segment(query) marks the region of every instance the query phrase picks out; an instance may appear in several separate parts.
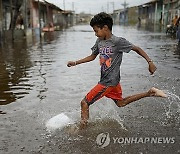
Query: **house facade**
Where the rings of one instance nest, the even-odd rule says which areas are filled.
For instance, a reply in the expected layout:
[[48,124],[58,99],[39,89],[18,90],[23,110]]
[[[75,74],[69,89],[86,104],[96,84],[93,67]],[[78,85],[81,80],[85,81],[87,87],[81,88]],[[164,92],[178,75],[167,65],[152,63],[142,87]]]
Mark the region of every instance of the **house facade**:
[[135,7],[130,7],[125,9],[113,10],[115,11],[111,14],[114,19],[114,23],[117,24],[123,25],[132,24],[136,24],[138,21],[138,11],[137,6],[133,6]]
[[172,20],[175,16],[176,15],[180,16],[180,1],[178,0],[164,0],[163,7],[163,11],[162,9],[163,15],[163,23],[167,25],[168,24],[170,24]]
[[37,36],[44,32],[52,31],[56,30],[60,30],[66,27],[73,25],[75,23],[73,22],[74,12],[72,11],[66,11],[61,9],[53,4],[50,3],[44,0],[20,0],[16,1],[10,0],[0,0],[0,32],[1,40],[6,39],[10,39],[8,38],[15,39],[17,35],[19,39],[19,37],[21,37],[37,35]]
[[157,24],[166,25],[171,24],[172,19],[177,15],[180,16],[180,1],[178,0],[152,0],[149,2],[138,6],[138,14],[141,19],[143,25],[144,24]]
[[142,5],[126,8],[124,9],[114,10],[113,14],[111,14],[114,18],[114,23],[117,24],[133,24],[140,23],[143,25],[153,25],[151,24],[158,25],[163,25],[165,26],[171,23],[172,20],[175,16],[176,15],[180,16],[180,0],[152,0],[147,3],[142,4]]

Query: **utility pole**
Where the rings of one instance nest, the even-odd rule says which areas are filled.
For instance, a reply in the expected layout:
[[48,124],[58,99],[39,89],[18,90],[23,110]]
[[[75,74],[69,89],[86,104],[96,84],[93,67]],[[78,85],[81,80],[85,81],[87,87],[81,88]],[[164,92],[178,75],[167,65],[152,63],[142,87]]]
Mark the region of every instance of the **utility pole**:
[[109,2],[107,2],[107,13],[109,13]]
[[75,13],[74,2],[72,2],[72,10],[71,23],[73,25],[75,25]]
[[114,12],[114,8],[115,8],[114,2],[111,2],[113,11],[112,10],[112,14]]
[[124,2],[125,3],[121,4],[124,8],[124,25],[126,21],[126,9],[129,4],[125,2],[127,1],[125,0],[124,1]]
[[65,0],[63,0],[63,1],[64,11],[65,9]]
[[164,17],[165,11],[164,13],[165,7],[164,3],[162,9],[162,23],[164,26],[164,19],[165,21]]
[[41,42],[41,36],[42,38],[41,33],[41,25],[40,12],[40,4],[39,0],[38,1],[38,8],[39,20],[39,32],[40,40]]
[[74,6],[74,2],[72,2],[72,11],[75,11]]
[[154,22],[154,26],[157,22],[157,12],[158,2],[155,2],[155,9]]
[[24,0],[24,8],[23,12],[24,20],[24,28],[26,32],[28,27],[28,22],[27,11],[28,7],[27,9],[27,0]]
[[125,2],[127,1],[125,0],[124,1],[124,2],[125,3],[121,4],[124,8],[124,11],[126,9],[129,4]]
[[115,18],[114,11],[114,6],[115,8],[114,2],[111,2],[113,8],[112,12],[113,18],[114,23],[115,22]]
[[0,0],[0,46],[3,39],[3,21],[2,23],[3,17],[3,12],[2,7],[3,9],[2,4],[3,6],[2,1],[3,0]]
[[[13,19],[12,21],[13,15],[13,4],[12,0],[10,0],[10,4],[11,14],[11,25],[12,23],[13,25]],[[14,41],[14,26],[12,25],[11,27],[11,33],[12,41]],[[15,7],[16,7],[16,6],[15,5]]]
[[169,21],[170,11],[170,0],[168,0],[168,5],[167,9],[168,7],[167,11],[166,22],[166,26],[169,22],[168,19]]

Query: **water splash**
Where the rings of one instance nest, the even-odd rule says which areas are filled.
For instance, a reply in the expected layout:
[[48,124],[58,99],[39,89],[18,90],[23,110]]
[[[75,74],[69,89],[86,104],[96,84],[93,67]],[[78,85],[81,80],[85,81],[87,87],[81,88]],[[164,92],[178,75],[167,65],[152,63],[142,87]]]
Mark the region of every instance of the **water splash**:
[[168,126],[177,125],[179,123],[180,119],[180,97],[173,93],[167,90],[164,92],[166,93],[168,97],[167,96],[167,101],[164,105],[164,109],[165,111],[164,116],[165,114],[165,119],[162,121],[161,122],[163,126]]
[[47,121],[46,126],[48,130],[53,131],[57,129],[61,129],[68,125],[69,124],[71,124],[75,122],[64,113],[60,113],[62,114],[59,114],[51,118],[51,119]]
[[102,122],[101,121],[109,123],[107,122],[109,121],[115,121],[120,125],[121,129],[126,130],[127,132],[127,128],[124,125],[124,120],[121,116],[120,118],[120,114],[119,114],[117,109],[118,109],[113,103],[108,100],[103,99],[99,101],[102,101],[100,102],[99,102],[93,106],[92,107],[90,110],[90,122],[94,122],[95,121],[100,122],[98,121]]

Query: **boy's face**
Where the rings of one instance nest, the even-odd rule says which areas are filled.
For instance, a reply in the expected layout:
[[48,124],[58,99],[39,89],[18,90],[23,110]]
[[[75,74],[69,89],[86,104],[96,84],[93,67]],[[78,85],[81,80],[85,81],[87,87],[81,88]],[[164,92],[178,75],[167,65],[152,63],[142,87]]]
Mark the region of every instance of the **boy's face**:
[[94,30],[96,36],[101,39],[105,39],[106,37],[106,31],[104,27],[101,28],[97,26],[93,26],[93,30]]

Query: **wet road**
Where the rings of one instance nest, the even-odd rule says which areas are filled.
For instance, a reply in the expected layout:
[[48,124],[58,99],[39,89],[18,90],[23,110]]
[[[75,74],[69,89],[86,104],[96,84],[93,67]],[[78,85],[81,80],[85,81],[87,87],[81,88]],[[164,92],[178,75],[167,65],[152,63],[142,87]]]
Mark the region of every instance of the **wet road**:
[[[41,44],[36,41],[18,41],[13,44],[6,44],[0,50],[0,111],[7,114],[0,114],[0,154],[37,153],[47,153],[51,154],[68,153],[121,153],[132,154],[139,153],[143,154],[168,153],[180,153],[180,72],[180,50],[177,46],[175,40],[168,37],[163,33],[141,30],[131,27],[125,27],[115,26],[113,30],[115,35],[124,37],[134,44],[143,48],[153,60],[158,68],[157,72],[152,76],[149,75],[147,63],[135,53],[125,54],[123,59],[121,75],[122,77],[121,82],[123,89],[123,95],[126,96],[146,90],[153,86],[163,89],[170,96],[166,99],[158,98],[147,98],[131,104],[123,108],[117,108],[111,100],[104,98],[91,106],[90,111],[90,123],[87,129],[72,135],[67,132],[68,128],[51,132],[47,130],[45,124],[52,117],[61,113],[66,113],[72,120],[77,121],[80,119],[80,101],[89,90],[98,82],[100,73],[98,58],[93,62],[80,65],[69,69],[66,65],[67,61],[79,59],[91,53],[90,49],[95,42],[96,38],[90,27],[86,26],[76,26],[60,32],[46,34],[44,39]],[[157,138],[161,141],[157,143],[141,143],[122,143],[122,138]],[[109,133],[110,139],[110,143],[104,148],[97,144],[96,139],[99,133]],[[161,140],[165,138],[170,139],[170,143],[165,143]],[[118,138],[119,142],[114,141]]]

